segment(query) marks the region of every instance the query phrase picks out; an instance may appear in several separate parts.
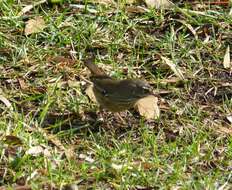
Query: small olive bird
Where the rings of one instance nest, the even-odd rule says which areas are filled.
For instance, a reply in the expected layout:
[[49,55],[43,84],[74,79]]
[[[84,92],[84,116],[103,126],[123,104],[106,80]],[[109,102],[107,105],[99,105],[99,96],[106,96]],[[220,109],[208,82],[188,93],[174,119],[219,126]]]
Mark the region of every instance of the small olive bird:
[[91,74],[90,79],[93,84],[93,91],[97,101],[101,107],[113,112],[118,112],[132,108],[138,100],[152,94],[150,85],[146,82],[142,80],[138,79],[127,79],[121,80],[115,79],[109,76],[100,68],[94,63],[96,58],[92,55],[85,60],[84,59],[84,64],[91,72]]

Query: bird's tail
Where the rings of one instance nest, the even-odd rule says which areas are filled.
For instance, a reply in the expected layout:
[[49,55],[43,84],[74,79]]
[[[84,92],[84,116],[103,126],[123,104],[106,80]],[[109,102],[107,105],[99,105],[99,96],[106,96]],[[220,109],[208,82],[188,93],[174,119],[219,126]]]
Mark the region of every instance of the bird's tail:
[[95,56],[93,55],[91,55],[84,60],[84,64],[91,72],[92,76],[107,76],[107,74],[93,62],[95,62]]

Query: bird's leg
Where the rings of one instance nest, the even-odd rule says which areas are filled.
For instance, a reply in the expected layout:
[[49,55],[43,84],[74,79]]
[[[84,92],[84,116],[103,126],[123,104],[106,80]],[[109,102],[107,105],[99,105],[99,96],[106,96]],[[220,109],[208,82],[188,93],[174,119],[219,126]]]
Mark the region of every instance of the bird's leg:
[[100,117],[99,118],[100,121],[103,122],[105,117],[104,113],[104,109],[100,106],[99,108],[99,112],[98,112]]
[[[115,117],[117,122],[118,119],[118,123],[122,123],[124,125],[122,126],[127,126],[128,124],[125,120],[120,114],[120,112],[116,112],[115,114],[115,112],[111,112],[113,117]],[[107,121],[104,108],[103,109],[100,105],[99,116],[100,116],[99,119],[101,122],[106,123],[103,121]],[[110,113],[109,111],[108,113]]]

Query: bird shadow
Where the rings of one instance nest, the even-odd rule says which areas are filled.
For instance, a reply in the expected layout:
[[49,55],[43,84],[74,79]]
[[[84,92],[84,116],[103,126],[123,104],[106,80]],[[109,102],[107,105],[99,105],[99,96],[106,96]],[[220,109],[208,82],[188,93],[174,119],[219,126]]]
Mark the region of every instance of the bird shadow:
[[54,134],[62,132],[67,132],[72,131],[72,133],[77,135],[84,132],[87,134],[94,133],[98,133],[103,131],[113,133],[116,135],[120,136],[127,132],[135,129],[140,127],[141,123],[141,117],[137,112],[133,111],[126,111],[119,113],[113,113],[102,110],[97,112],[91,111],[87,111],[81,114],[77,113],[59,113],[58,115],[53,113],[48,114],[44,120],[42,127],[47,129]]

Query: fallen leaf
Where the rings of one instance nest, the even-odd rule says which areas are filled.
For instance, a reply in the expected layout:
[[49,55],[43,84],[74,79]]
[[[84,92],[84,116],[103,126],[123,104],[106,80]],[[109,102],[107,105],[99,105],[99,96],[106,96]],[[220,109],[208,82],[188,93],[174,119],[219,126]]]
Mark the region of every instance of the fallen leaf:
[[148,9],[144,8],[146,7],[138,6],[128,6],[127,8],[126,6],[126,11],[129,13],[143,13],[148,12]]
[[5,147],[5,151],[4,155],[9,158],[13,158],[13,159],[17,157],[19,152],[21,152],[21,146],[8,145],[8,147]]
[[230,128],[225,127],[221,126],[216,130],[219,132],[223,134],[232,135],[232,129]]
[[67,83],[70,88],[79,88],[80,86],[80,81],[78,81],[68,80]]
[[25,35],[33,34],[34,33],[38,33],[40,32],[46,27],[45,22],[42,17],[38,16],[38,17],[33,18],[35,19],[30,19],[30,20],[26,22],[25,31]]
[[165,85],[170,84],[176,84],[184,82],[177,77],[172,77],[167,79],[162,79],[159,81],[160,83]]
[[60,72],[61,70],[68,73],[69,74],[73,73],[74,71],[73,66],[76,62],[72,59],[61,56],[55,56],[57,57],[49,58],[48,57],[48,61],[54,63],[55,63],[55,67],[54,72]]
[[231,8],[228,15],[232,15],[232,8]]
[[232,124],[232,115],[229,115],[226,117],[228,121]]
[[146,186],[136,185],[135,188],[137,190],[147,190],[154,189],[154,187],[150,186]]
[[69,7],[73,9],[76,9],[82,11],[88,11],[89,13],[96,14],[98,11],[96,9],[92,8],[89,7],[91,6],[82,5],[74,4],[70,4]]
[[96,103],[97,103],[97,101],[93,91],[93,85],[89,85],[91,86],[88,86],[86,90],[85,91],[85,92],[90,99],[91,100]]
[[[17,185],[13,186],[13,189],[16,190],[31,190],[32,189],[29,185],[25,185],[19,186],[21,185]],[[6,187],[2,186],[1,185],[0,190],[6,190],[10,188]]]
[[[73,159],[75,156],[75,154],[72,148],[69,147],[68,149],[64,147],[60,140],[54,135],[53,134],[49,134],[47,131],[47,130],[40,128],[30,128],[31,133],[32,132],[37,131],[37,132],[41,132],[44,137],[50,142],[48,143],[52,143],[54,145],[60,150],[64,152],[66,157],[69,159]],[[50,152],[45,149],[44,151],[44,155],[48,157],[49,157]]]
[[88,156],[84,154],[80,154],[79,157],[79,158],[84,160],[90,163],[93,163],[95,160],[89,156]]
[[171,1],[167,0],[145,0],[146,5],[151,8],[161,9],[164,8],[169,8],[173,6],[174,5]]
[[28,12],[32,9],[33,9],[34,6],[32,5],[28,5],[24,7],[18,14],[18,16],[21,16]]
[[71,66],[75,64],[77,62],[75,60],[62,56],[57,56],[53,57],[49,57],[47,60],[47,61],[52,62],[58,64],[71,65]]
[[103,4],[107,5],[111,4],[115,5],[116,4],[114,0],[94,0],[93,3]]
[[74,184],[68,184],[64,185],[62,189],[65,190],[75,190],[81,189],[83,188],[79,188],[79,185],[72,183]]
[[152,163],[146,162],[142,162],[141,165],[142,166],[144,170],[151,170],[154,166],[154,164]]
[[21,89],[24,90],[28,88],[28,86],[25,81],[24,79],[20,78],[18,78],[18,81]]
[[2,95],[0,95],[0,101],[4,103],[8,109],[9,108],[11,110],[13,110],[13,108],[9,100]]
[[179,69],[177,65],[175,65],[172,61],[165,57],[161,56],[162,60],[166,63],[175,74],[176,76],[183,80],[185,79],[183,74],[181,70]]
[[230,60],[230,47],[228,44],[224,57],[223,64],[224,68],[232,68]]
[[127,4],[132,4],[137,2],[137,0],[125,0],[124,2]]
[[35,157],[41,155],[45,156],[46,157],[51,157],[51,154],[49,150],[44,148],[44,147],[37,145],[39,146],[34,146],[28,149],[25,154],[28,155],[34,156]]
[[44,150],[44,148],[40,146],[34,146],[30,148],[26,151],[27,156],[28,155],[37,156],[43,154]]
[[58,148],[63,151],[64,151],[66,158],[71,159],[73,159],[75,156],[75,154],[72,148],[66,149],[61,142],[55,135],[51,134],[47,134],[47,136],[48,140],[52,143]]
[[119,171],[123,169],[124,165],[120,164],[118,164],[112,163],[111,166],[112,168]]
[[4,143],[9,145],[12,146],[18,146],[23,144],[22,140],[20,138],[13,135],[8,135],[4,137]]
[[191,26],[193,25],[191,25],[184,20],[178,19],[174,19],[172,20],[177,21],[181,23],[189,29],[194,36],[197,41],[198,37],[196,30]]
[[135,106],[136,110],[137,109],[141,116],[143,116],[147,119],[152,119],[156,118],[155,119],[159,118],[160,114],[160,110],[158,106],[158,98],[153,95],[150,95],[148,96],[137,101],[137,102]]
[[41,1],[34,3],[30,5],[25,6],[18,14],[18,16],[21,16],[28,12],[35,7],[44,3],[48,1],[46,0],[41,0]]

